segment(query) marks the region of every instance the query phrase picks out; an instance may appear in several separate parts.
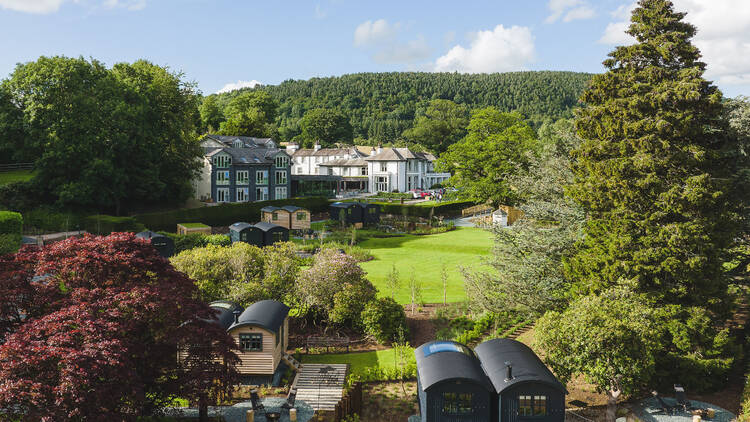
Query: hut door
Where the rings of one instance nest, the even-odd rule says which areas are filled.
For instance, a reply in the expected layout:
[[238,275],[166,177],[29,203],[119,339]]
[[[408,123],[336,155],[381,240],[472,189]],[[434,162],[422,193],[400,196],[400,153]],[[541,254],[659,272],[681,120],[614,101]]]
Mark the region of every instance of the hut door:
[[519,420],[518,411],[519,404],[517,398],[510,398],[503,401],[503,407],[502,411],[501,422],[516,422]]

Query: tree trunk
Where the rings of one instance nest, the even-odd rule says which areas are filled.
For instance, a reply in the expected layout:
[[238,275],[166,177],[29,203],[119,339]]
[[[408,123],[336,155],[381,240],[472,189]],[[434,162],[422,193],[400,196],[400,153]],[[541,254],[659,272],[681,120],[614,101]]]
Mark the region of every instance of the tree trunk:
[[605,417],[606,422],[615,422],[616,420],[617,401],[620,395],[620,390],[608,390],[607,393],[607,400],[606,419]]
[[198,405],[199,411],[199,422],[207,422],[209,421],[208,416],[208,406],[207,402],[204,397],[200,397]]

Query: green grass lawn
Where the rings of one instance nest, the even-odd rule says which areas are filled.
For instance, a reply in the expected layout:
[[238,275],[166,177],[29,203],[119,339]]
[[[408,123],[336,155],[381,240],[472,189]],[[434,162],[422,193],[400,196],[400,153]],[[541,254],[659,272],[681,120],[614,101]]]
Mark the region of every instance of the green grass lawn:
[[11,171],[5,172],[0,172],[0,185],[21,181],[25,181],[30,180],[33,176],[33,172],[30,170],[15,170]]
[[465,299],[463,277],[459,271],[458,265],[474,269],[480,265],[483,258],[489,255],[492,244],[492,234],[479,228],[458,228],[447,233],[424,236],[409,235],[385,238],[369,238],[358,245],[371,251],[375,259],[360,264],[367,273],[369,278],[378,289],[381,296],[387,296],[391,293],[384,282],[394,263],[401,279],[401,285],[396,292],[395,300],[403,305],[411,302],[408,284],[411,274],[422,283],[422,300],[426,303],[438,303],[443,301],[443,293],[441,277],[441,266],[445,264],[448,274],[447,301],[457,302]]
[[349,373],[351,374],[361,375],[367,368],[395,368],[396,362],[396,355],[393,349],[375,351],[348,353],[309,355],[303,355],[301,362],[306,363],[341,364],[350,364]]

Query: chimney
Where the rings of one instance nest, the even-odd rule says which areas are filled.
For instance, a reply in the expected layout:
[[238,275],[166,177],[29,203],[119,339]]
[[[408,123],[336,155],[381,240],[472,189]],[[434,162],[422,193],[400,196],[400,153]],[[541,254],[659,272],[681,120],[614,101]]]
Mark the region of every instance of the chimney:
[[288,154],[292,155],[299,149],[299,145],[298,144],[294,142],[287,143],[286,150]]
[[314,145],[314,151],[319,151],[321,149],[321,145],[320,145],[319,141],[316,141]]
[[372,156],[376,155],[376,151],[375,147],[372,147],[369,155]]
[[241,313],[239,310],[235,310],[234,312],[233,310],[234,319],[234,323],[239,323],[239,317]]
[[382,144],[378,144],[377,149],[378,150],[376,150],[378,154],[382,152]]
[[505,381],[507,382],[512,380],[513,379],[512,370],[512,366],[511,362],[507,361],[505,362],[506,366],[506,376]]

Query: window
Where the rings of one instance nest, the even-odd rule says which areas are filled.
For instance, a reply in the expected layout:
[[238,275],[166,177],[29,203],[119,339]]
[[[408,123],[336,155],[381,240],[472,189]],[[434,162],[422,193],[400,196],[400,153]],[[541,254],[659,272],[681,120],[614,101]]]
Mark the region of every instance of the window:
[[249,171],[247,170],[236,171],[236,184],[241,185],[245,185],[249,184]]
[[388,177],[386,176],[379,176],[375,178],[376,191],[379,192],[389,192],[388,185]]
[[227,155],[223,154],[214,157],[214,165],[218,168],[228,168],[231,164],[231,157]]
[[298,221],[302,221],[306,220],[307,214],[303,212],[298,212],[297,215],[297,219]]
[[248,188],[237,188],[236,191],[236,201],[239,202],[247,202],[249,199],[249,192]]
[[472,393],[463,393],[445,392],[443,395],[443,414],[450,415],[467,415],[473,413],[472,402]]
[[380,165],[380,172],[387,172],[387,163],[385,162],[381,162]]
[[216,184],[219,185],[228,185],[229,183],[229,171],[227,170],[225,171],[217,171],[216,174]]
[[283,170],[279,171],[275,171],[275,184],[279,185],[283,185],[287,184],[287,172]]
[[376,214],[377,214],[377,209],[373,207],[371,207],[368,209],[368,213],[373,215]]
[[240,349],[244,351],[262,351],[263,347],[263,338],[262,334],[258,333],[241,333],[239,336],[240,345]]
[[284,156],[277,156],[275,159],[275,166],[278,168],[285,168],[289,165],[289,161],[288,157]]
[[257,187],[256,189],[256,193],[255,200],[258,201],[264,201],[268,200],[268,188],[266,187]]
[[268,183],[268,170],[259,170],[257,171],[256,172],[256,184],[261,185],[267,185]]
[[273,199],[287,199],[287,188],[285,187],[276,187],[275,190],[275,198]]
[[227,188],[218,188],[217,191],[217,196],[216,201],[219,202],[229,202],[230,200],[229,193],[229,189]]
[[280,231],[276,231],[278,232],[273,232],[272,237],[273,235],[273,241],[276,242],[281,242],[285,241],[285,239],[284,232]]
[[519,397],[518,416],[547,416],[547,397],[544,395],[521,395]]
[[236,139],[233,143],[234,148],[243,148],[244,146],[244,144],[242,140],[238,139]]
[[361,175],[368,175],[368,168],[366,167],[362,167],[361,170]]
[[278,214],[277,212],[273,212],[272,215],[272,219],[273,221],[277,221],[278,219]]

